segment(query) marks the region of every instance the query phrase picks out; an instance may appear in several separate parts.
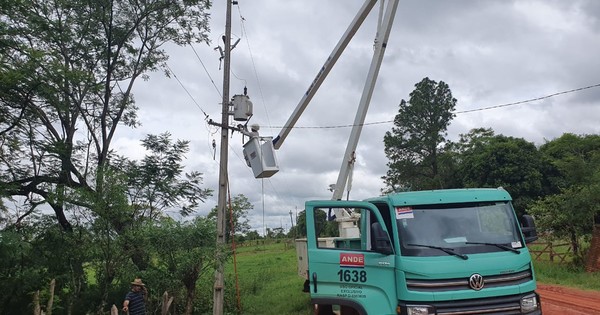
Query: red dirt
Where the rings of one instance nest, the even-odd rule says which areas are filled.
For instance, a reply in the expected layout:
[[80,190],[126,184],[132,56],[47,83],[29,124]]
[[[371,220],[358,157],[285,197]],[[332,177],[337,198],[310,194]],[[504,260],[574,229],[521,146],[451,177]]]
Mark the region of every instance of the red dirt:
[[544,315],[583,315],[600,314],[600,291],[589,291],[555,285],[543,284],[538,283],[538,287],[537,292],[540,294],[542,303],[542,310]]

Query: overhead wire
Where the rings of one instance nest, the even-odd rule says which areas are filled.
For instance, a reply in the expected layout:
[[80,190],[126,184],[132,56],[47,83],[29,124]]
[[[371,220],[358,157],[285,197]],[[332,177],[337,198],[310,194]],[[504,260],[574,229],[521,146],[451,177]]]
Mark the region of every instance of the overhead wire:
[[204,63],[197,52],[193,46],[194,45],[190,45],[194,53],[201,64],[205,72],[209,78],[212,84],[220,97],[222,98],[222,94],[213,79],[206,67]]
[[481,111],[499,108],[513,106],[546,99],[560,95],[576,92],[596,87],[600,87],[600,83],[592,85],[573,89],[559,92],[535,98],[509,103],[497,105],[477,109],[458,111],[454,114],[459,114],[473,112]]
[[169,71],[177,81],[187,94],[192,100],[197,107],[201,110],[205,117],[205,119],[208,119],[209,115],[205,112],[195,99],[181,81],[175,73],[169,66],[168,64],[165,64],[167,68]]
[[239,3],[238,2],[237,9],[238,7],[238,12],[240,19],[240,24],[242,31],[242,36],[245,40],[247,45],[253,69],[257,83],[258,88],[262,103],[265,110],[266,119],[268,124],[270,125],[270,121],[267,108],[265,99],[260,81],[256,65],[250,43],[248,34],[245,25],[245,18],[243,17]]
[[236,79],[240,81],[243,81],[244,82],[244,86],[247,86],[247,80],[242,78],[238,77],[232,69],[231,72]]
[[[167,63],[166,65],[168,70],[183,89],[186,93],[192,100],[196,106],[204,115],[204,119],[206,130],[208,133],[206,140],[207,140],[207,146],[209,151],[216,151],[216,146],[213,145],[214,141],[214,135],[220,130],[217,128],[212,128],[208,122],[209,116],[200,105],[181,81],[175,72],[171,68]],[[224,98],[221,93],[215,84],[213,80],[204,63],[196,51],[193,46],[190,45],[196,56],[202,65],[205,71],[216,90],[220,98]]]
[[[461,114],[482,111],[506,107],[519,105],[532,102],[546,99],[561,95],[577,92],[588,89],[600,87],[600,83],[587,86],[564,91],[554,93],[539,97],[508,103],[502,104],[486,107],[468,110],[456,111],[452,113],[456,114]],[[380,121],[364,123],[359,125],[349,124],[343,125],[321,126],[296,126],[292,127],[276,126],[267,126],[264,128],[281,129],[285,128],[290,129],[330,129],[347,128],[357,126],[364,126],[385,124],[394,122],[394,120],[386,120],[384,121]]]
[[[267,122],[270,126],[269,110],[267,108],[265,98],[262,87],[256,64],[253,54],[248,34],[245,23],[245,19],[242,14],[240,4],[238,3],[237,7],[240,20],[240,24],[242,32],[242,37],[245,39],[249,54],[253,70],[262,104],[263,105]],[[264,221],[264,180],[261,180],[261,189],[263,197],[263,229],[265,229],[263,232],[266,237],[266,227]],[[279,192],[275,188],[275,187],[269,178],[267,181],[273,190],[273,191],[280,199]],[[234,74],[235,77],[242,80]]]

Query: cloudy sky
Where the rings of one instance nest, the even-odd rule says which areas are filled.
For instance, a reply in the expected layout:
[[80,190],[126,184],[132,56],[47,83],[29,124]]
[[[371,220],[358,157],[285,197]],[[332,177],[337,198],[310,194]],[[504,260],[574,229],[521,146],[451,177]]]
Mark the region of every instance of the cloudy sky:
[[[390,130],[401,99],[407,99],[415,84],[425,77],[448,83],[457,101],[457,115],[448,130],[450,140],[456,140],[460,134],[479,127],[491,128],[498,134],[523,138],[538,145],[568,132],[579,134],[600,134],[600,86],[513,106],[473,111],[600,84],[600,1],[594,0],[452,0],[401,0],[366,121],[358,147],[351,199],[362,199],[378,195],[383,185],[381,178],[387,170],[382,140],[385,132]],[[255,179],[242,158],[242,138],[236,133],[229,139],[229,171],[231,195],[245,194],[255,207],[250,213],[251,225],[262,234],[264,227],[291,227],[289,212],[301,211],[306,200],[331,198],[328,186],[336,181],[351,128],[343,127],[353,123],[372,55],[379,4],[377,4],[318,92],[277,154],[281,171],[268,179]],[[232,24],[233,41],[241,40],[232,52],[232,70],[230,95],[241,94],[245,85],[254,106],[254,115],[249,123],[261,125],[261,136],[276,136],[359,9],[364,4],[362,0],[241,0],[233,7]],[[222,77],[217,46],[224,46],[221,38],[225,31],[225,1],[218,0],[213,3],[210,45],[197,44],[192,47],[167,47],[171,56],[168,64],[177,78],[167,79],[159,73],[152,74],[149,81],[138,82],[135,94],[142,126],[132,131],[122,132],[116,143],[118,149],[134,157],[143,157],[139,142],[145,134],[169,132],[176,138],[191,141],[191,150],[185,162],[188,169],[204,172],[204,186],[216,192],[197,212],[202,216],[217,204],[220,130],[206,123],[204,112],[215,121],[221,121]],[[216,160],[211,144],[214,139],[217,143]]]

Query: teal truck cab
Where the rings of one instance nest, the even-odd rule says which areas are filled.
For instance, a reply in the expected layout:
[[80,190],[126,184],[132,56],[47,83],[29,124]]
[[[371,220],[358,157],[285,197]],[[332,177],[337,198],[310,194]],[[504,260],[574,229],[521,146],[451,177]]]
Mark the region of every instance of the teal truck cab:
[[[541,304],[536,289],[535,276],[531,259],[526,243],[537,239],[532,217],[526,216],[518,220],[511,204],[511,197],[504,189],[493,189],[454,189],[397,193],[361,201],[310,201],[306,203],[307,239],[298,243],[299,273],[307,278],[305,289],[310,291],[311,300],[318,314],[368,314],[372,315],[391,314],[426,315],[441,314],[541,314]],[[357,233],[348,237],[321,237],[324,224],[321,210],[327,214],[342,208],[356,215]]]

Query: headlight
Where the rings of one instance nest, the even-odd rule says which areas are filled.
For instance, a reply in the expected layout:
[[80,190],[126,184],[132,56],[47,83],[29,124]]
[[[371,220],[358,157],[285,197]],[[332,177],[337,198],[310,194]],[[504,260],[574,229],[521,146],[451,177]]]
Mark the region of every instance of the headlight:
[[407,314],[410,315],[435,315],[436,313],[434,307],[425,305],[407,305]]
[[529,295],[522,298],[521,297],[520,305],[521,309],[521,313],[526,313],[531,312],[538,309],[539,306],[538,303],[537,297],[534,295]]

